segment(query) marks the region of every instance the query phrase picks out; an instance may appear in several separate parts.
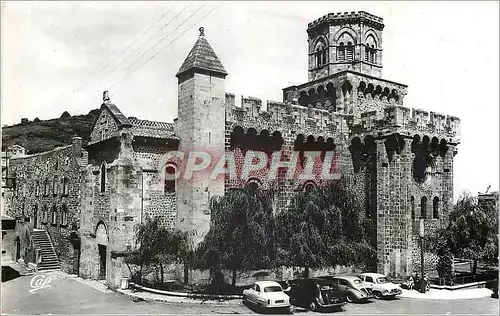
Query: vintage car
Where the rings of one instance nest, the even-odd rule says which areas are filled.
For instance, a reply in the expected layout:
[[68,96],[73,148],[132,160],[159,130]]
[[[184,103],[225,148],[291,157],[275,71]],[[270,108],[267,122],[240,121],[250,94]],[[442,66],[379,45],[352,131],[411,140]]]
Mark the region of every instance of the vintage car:
[[345,297],[347,302],[365,302],[374,297],[372,290],[368,287],[366,287],[362,280],[355,276],[323,276],[319,278],[330,280],[334,285],[338,286],[339,292]]
[[308,308],[313,311],[334,309],[341,310],[346,303],[343,296],[339,292],[336,286],[333,285],[331,281],[318,278],[308,278],[306,279],[298,279],[290,281],[290,290],[287,292],[290,297],[290,302],[294,305]]
[[289,296],[283,292],[283,290],[280,284],[276,282],[272,281],[258,281],[253,284],[252,287],[243,291],[243,302],[252,304],[258,307],[266,309],[282,309],[289,312],[291,311],[291,306]]
[[397,295],[403,294],[401,288],[397,285],[389,281],[385,275],[376,273],[363,273],[357,276],[363,281],[366,286],[371,288],[373,294],[377,299],[386,298],[393,298]]

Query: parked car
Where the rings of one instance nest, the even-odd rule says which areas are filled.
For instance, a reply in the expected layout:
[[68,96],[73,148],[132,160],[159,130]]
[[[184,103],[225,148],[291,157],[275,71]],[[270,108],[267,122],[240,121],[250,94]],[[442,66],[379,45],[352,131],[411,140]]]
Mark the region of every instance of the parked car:
[[252,286],[252,287],[243,291],[243,302],[252,304],[258,307],[266,309],[282,309],[289,312],[291,311],[291,307],[289,295],[285,294],[280,284],[276,282],[272,281],[256,281]]
[[339,291],[345,298],[347,302],[365,302],[374,297],[371,288],[367,287],[359,277],[353,276],[323,276],[319,278],[330,280],[334,285],[338,286]]
[[401,288],[397,285],[389,281],[389,279],[385,275],[376,273],[363,273],[357,276],[363,281],[366,286],[370,287],[372,291],[374,296],[378,299],[385,298],[393,298],[397,295],[400,295],[402,292]]
[[346,303],[342,294],[338,290],[338,289],[331,281],[318,278],[309,278],[307,279],[298,279],[290,281],[290,290],[288,293],[291,303],[295,305],[308,308],[313,311],[336,309],[341,310]]

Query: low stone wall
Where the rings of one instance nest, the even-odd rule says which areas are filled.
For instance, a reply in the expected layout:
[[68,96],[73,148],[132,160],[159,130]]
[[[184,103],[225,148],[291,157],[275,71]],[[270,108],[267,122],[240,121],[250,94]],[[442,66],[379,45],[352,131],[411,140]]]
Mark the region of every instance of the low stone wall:
[[[237,271],[236,276],[236,286],[244,286],[249,285],[256,281],[271,280],[277,281],[286,280],[290,280],[303,277],[305,268],[301,267],[288,267],[282,266],[274,269],[270,269],[243,271]],[[364,272],[352,266],[336,266],[334,267],[326,267],[319,269],[310,269],[309,273],[309,277],[315,277],[327,275],[351,275]],[[209,270],[189,270],[189,276],[188,283],[193,284],[206,284],[210,283],[211,278]],[[164,268],[164,281],[171,280],[183,281],[184,273],[183,265],[171,265]],[[222,271],[224,283],[231,284],[232,280],[232,271],[224,269]],[[155,277],[152,275],[144,277],[148,280],[151,280]]]
[[182,297],[194,299],[211,299],[222,300],[241,299],[243,295],[228,295],[206,294],[199,294],[187,293],[167,291],[155,289],[150,288],[143,286],[130,282],[129,285],[131,288],[153,293],[170,296],[178,297]]
[[431,284],[430,287],[435,289],[454,290],[463,290],[477,288],[490,288],[493,283],[497,281],[495,280],[491,280],[487,281],[482,281],[463,284],[456,285],[452,286],[446,285],[441,285],[443,286]]

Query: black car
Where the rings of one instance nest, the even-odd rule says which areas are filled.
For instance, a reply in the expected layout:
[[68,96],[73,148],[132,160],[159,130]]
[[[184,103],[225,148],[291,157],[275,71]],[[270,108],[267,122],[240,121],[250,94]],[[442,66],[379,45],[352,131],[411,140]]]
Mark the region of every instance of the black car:
[[317,278],[308,278],[306,279],[298,279],[290,281],[290,289],[286,292],[290,297],[290,303],[294,305],[308,308],[313,311],[324,310],[332,310],[334,309],[341,310],[346,303],[344,298],[337,288],[331,281]]

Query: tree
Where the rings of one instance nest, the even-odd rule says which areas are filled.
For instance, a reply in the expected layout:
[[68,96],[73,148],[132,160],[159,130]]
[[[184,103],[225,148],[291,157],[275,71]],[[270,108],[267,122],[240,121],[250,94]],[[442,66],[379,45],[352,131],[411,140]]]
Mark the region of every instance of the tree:
[[136,249],[126,256],[125,261],[133,278],[140,283],[146,269],[151,269],[156,275],[160,274],[159,281],[163,283],[163,279],[164,265],[168,264],[181,262],[189,258],[189,247],[188,238],[186,233],[178,230],[170,230],[160,225],[156,217],[147,216],[144,221],[138,224],[135,228]]
[[308,277],[309,269],[325,265],[342,265],[359,264],[368,266],[375,261],[375,249],[370,245],[371,235],[374,231],[371,219],[366,218],[364,211],[352,192],[348,188],[346,179],[334,186],[317,188],[309,192],[298,192],[290,209],[277,215],[277,250],[280,263],[289,266],[300,266],[305,268],[305,276]]
[[246,270],[270,268],[274,262],[275,253],[274,238],[274,221],[271,203],[271,198],[268,193],[258,190],[234,190],[222,197],[216,197],[211,202],[211,228],[197,250],[198,267],[211,269],[212,274],[219,272],[223,268],[232,270],[232,285],[236,284],[236,271],[241,270]]
[[[473,266],[472,273],[476,275],[477,269],[477,262],[481,260],[492,264],[496,263],[498,256],[498,210],[494,205],[485,203],[480,204],[477,199],[468,192],[463,192],[459,198],[453,210],[450,214],[448,227],[444,230],[438,231],[431,243],[433,249],[440,257],[442,269],[446,267],[445,263],[451,255],[458,257],[465,258],[473,260]],[[449,275],[443,269],[442,273]]]

